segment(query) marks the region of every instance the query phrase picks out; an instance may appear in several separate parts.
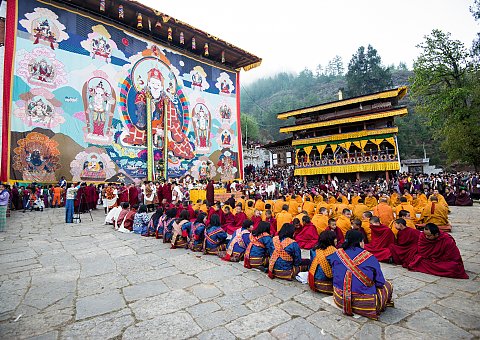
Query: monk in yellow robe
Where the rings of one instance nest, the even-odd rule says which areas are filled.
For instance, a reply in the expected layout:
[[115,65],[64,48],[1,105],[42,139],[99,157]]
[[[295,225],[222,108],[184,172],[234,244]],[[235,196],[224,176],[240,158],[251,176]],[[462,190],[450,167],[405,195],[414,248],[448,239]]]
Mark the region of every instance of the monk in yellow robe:
[[390,224],[394,219],[393,210],[391,206],[387,204],[387,200],[385,197],[381,197],[379,203],[376,207],[374,207],[372,211],[374,216],[377,216],[380,220],[381,223],[386,226],[389,226]]
[[241,203],[242,207],[243,212],[244,211],[246,207],[245,195],[244,197],[242,194],[241,198],[238,199],[236,203],[239,204],[237,203]]
[[300,206],[303,202],[303,200],[301,195],[296,195],[295,198],[296,201]]
[[378,204],[377,199],[373,196],[373,192],[368,192],[367,196],[364,201],[365,205],[370,209],[373,209]]
[[364,212],[361,219],[362,223],[362,227],[367,235],[367,238],[370,243],[371,239],[371,235],[370,218],[374,215],[372,215],[371,211],[368,211]]
[[[273,209],[274,216],[275,216],[281,212],[283,207],[285,204],[286,203],[284,199],[282,198],[280,198],[276,200],[274,204]],[[287,212],[288,210],[288,204],[287,206]]]
[[411,204],[412,204],[413,198],[412,196],[406,188],[404,191],[403,197],[405,197],[406,198],[408,203]]
[[344,235],[351,229],[351,219],[352,215],[351,211],[347,208],[343,209],[342,214],[337,218],[336,223],[337,227],[341,230]]
[[313,201],[313,196],[312,198],[311,194],[307,193],[305,194],[304,194],[303,198],[303,202],[305,202],[308,197],[312,203]]
[[258,210],[263,211],[265,210],[265,204],[261,199],[257,199],[255,203],[254,208]]
[[289,207],[288,211],[292,216],[296,216],[299,212],[298,207],[299,209],[299,204],[296,200],[294,196],[292,196],[292,198],[288,203]]
[[353,206],[352,211],[353,217],[361,220],[364,212],[367,211],[372,210],[366,206],[363,202],[363,199],[360,198],[357,204]]
[[339,201],[337,204],[332,205],[332,214],[334,218],[337,218],[342,215],[344,209],[348,209],[348,205],[343,203]]
[[324,201],[320,202],[319,202],[316,207],[316,211],[317,215],[319,213],[321,208],[326,208],[327,212],[327,213],[330,217],[330,207],[328,203]]
[[318,234],[319,234],[325,230],[328,226],[328,222],[329,218],[328,213],[326,207],[321,207],[318,212],[318,213],[314,215],[311,221],[315,226],[317,230]]
[[448,209],[448,204],[443,196],[443,195],[440,194],[438,190],[435,189],[433,193],[429,198],[430,201],[432,197],[437,197],[438,201],[438,203],[443,205],[447,207]]
[[304,226],[303,225],[303,218],[304,216],[308,216],[308,214],[304,211],[302,211],[299,213],[295,216],[294,215],[294,219],[296,218],[300,221],[300,225]]
[[422,212],[421,219],[422,223],[433,223],[437,225],[442,231],[451,231],[451,227],[447,217],[449,212],[448,207],[440,203],[437,197],[432,195],[429,199],[431,200],[425,207]]
[[400,203],[395,209],[395,213],[397,220],[399,217],[399,213],[401,210],[405,210],[409,212],[412,219],[415,220],[416,220],[416,213],[414,207],[410,204],[408,203],[407,198],[403,196],[403,197],[400,198]]
[[[406,221],[407,228],[408,227],[413,229],[417,229],[416,228],[414,221],[412,220],[410,212],[406,210],[400,210],[397,214],[397,219],[402,218]],[[393,222],[389,226],[393,233],[394,233],[395,237],[397,237],[398,230],[395,227],[395,221],[391,221]]]
[[[351,199],[351,205],[354,206],[358,204],[359,204],[359,199],[360,201],[361,197],[356,191]],[[363,203],[363,200],[362,201]]]
[[328,201],[328,204],[332,205],[337,203],[337,201],[335,197],[333,196],[335,195],[330,195],[328,198],[327,203]]
[[389,203],[392,208],[395,208],[400,202],[399,198],[400,198],[399,194],[395,191],[393,191],[390,197],[390,201]]
[[339,193],[337,200],[337,201],[342,203],[343,204],[348,205],[349,203],[348,198],[341,193]]
[[314,203],[317,204],[324,201],[323,198],[323,196],[319,194],[318,194],[316,195],[315,195],[314,199]]
[[313,216],[315,213],[315,204],[311,201],[310,197],[306,197],[306,201],[303,203],[302,210],[306,211],[310,218],[313,218]]
[[247,206],[244,211],[248,219],[251,219],[254,215],[255,212],[254,203],[252,200],[250,200],[247,202]]
[[277,233],[282,228],[283,224],[287,223],[291,223],[293,219],[292,215],[288,212],[289,206],[286,204],[284,204],[282,208],[282,211],[279,213],[278,214],[276,218],[277,222]]

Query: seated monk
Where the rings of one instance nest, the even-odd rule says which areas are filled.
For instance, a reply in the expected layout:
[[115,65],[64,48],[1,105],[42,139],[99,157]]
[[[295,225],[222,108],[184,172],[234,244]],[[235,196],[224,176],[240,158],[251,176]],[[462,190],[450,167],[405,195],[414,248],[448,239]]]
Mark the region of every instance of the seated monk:
[[306,197],[302,207],[302,210],[306,212],[310,218],[312,218],[315,212],[315,204],[312,202],[310,197]]
[[409,212],[412,219],[416,219],[416,215],[415,208],[410,204],[409,203],[406,197],[401,197],[400,199],[400,203],[395,209],[395,214],[398,219],[400,217],[399,214],[399,213],[401,210],[405,210]]
[[253,216],[255,211],[254,206],[254,202],[252,200],[248,200],[250,201],[247,201],[247,207],[245,209],[245,214],[248,219],[251,219]]
[[373,192],[371,191],[369,191],[367,195],[367,196],[364,201],[365,201],[365,205],[370,209],[373,209],[376,205],[377,207],[377,199],[373,196]]
[[335,232],[337,241],[336,247],[339,248],[341,247],[345,240],[343,232],[336,226],[336,220],[332,218],[328,220],[328,227],[325,229],[328,230]]
[[[222,226],[222,227],[226,232],[229,230],[235,230],[235,216],[232,212],[230,206],[227,205],[223,207],[224,217],[224,222],[225,222]],[[207,218],[207,224],[208,222],[208,216]]]
[[362,221],[358,219],[354,219],[351,224],[351,228],[354,230],[357,230],[361,232],[364,237],[364,243],[367,244],[368,244],[368,240],[367,235],[363,227],[362,226]]
[[351,231],[351,222],[350,220],[352,215],[351,211],[347,208],[344,208],[341,215],[339,217],[338,215],[336,226],[341,230],[344,236],[350,229]]
[[346,241],[343,246],[338,251],[327,257],[327,261],[331,264],[333,276],[334,301],[337,306],[343,309],[344,314],[349,315],[358,314],[378,321],[380,313],[388,306],[393,306],[392,297],[393,286],[390,282],[385,280],[378,260],[367,251],[363,249],[363,236],[358,230],[350,230],[346,236]]
[[410,270],[438,276],[462,279],[468,279],[468,275],[466,274],[460,252],[452,236],[439,230],[438,226],[432,223],[427,223],[423,232],[419,237],[417,253],[406,267]]
[[288,280],[293,280],[300,271],[307,271],[310,263],[309,259],[304,261],[301,257],[301,250],[297,242],[293,239],[295,228],[293,224],[285,223],[280,230],[277,236],[273,237],[273,241],[274,249],[269,261],[268,275],[270,279],[277,278]]
[[247,219],[247,218],[246,214],[242,211],[242,208],[241,203],[237,203],[236,208],[235,207],[236,212],[234,216],[233,224],[230,224],[226,226],[226,230],[227,234],[232,235],[235,231],[236,230],[241,228],[243,224],[243,221]]
[[317,244],[318,240],[318,234],[315,226],[311,223],[310,218],[307,214],[302,217],[303,227],[300,223],[296,224],[294,218],[294,223],[295,229],[294,238],[296,242],[297,242],[301,249],[311,249]]
[[373,216],[370,220],[370,225],[372,238],[370,244],[365,245],[365,249],[374,255],[378,261],[385,261],[387,262],[391,260],[391,255],[389,247],[394,243],[395,238],[393,233],[390,228],[380,223],[380,219],[376,216]]
[[360,198],[357,200],[357,204],[353,205],[352,212],[353,217],[355,218],[362,219],[362,217],[363,213],[370,210],[364,203],[364,200]]
[[313,216],[312,221],[312,222],[315,226],[317,230],[318,235],[328,227],[328,212],[326,208],[325,207],[321,207],[318,213]]
[[277,233],[277,222],[275,218],[274,219],[273,214],[271,210],[266,210],[265,213],[265,222],[268,222],[270,225],[270,231],[269,233],[272,237],[276,235]]
[[282,208],[282,211],[276,216],[277,224],[277,232],[279,232],[279,231],[283,225],[287,223],[291,223],[293,219],[292,214],[288,212],[289,208],[290,207],[286,204],[284,204]]
[[449,207],[450,206],[455,206],[456,204],[457,197],[452,189],[451,191],[450,188],[446,188],[445,191],[445,199]]
[[269,233],[271,229],[271,225],[267,222],[260,222],[257,228],[250,233],[249,238],[250,242],[247,247],[244,256],[244,267],[249,269],[254,268],[264,269],[268,267],[268,261],[269,257],[273,252],[274,248],[272,238]]
[[[402,219],[405,220],[407,228],[408,227],[414,229],[416,229],[416,226],[414,222],[411,218],[411,215],[409,211],[405,210],[400,210],[397,216]],[[389,226],[393,233],[394,233],[395,237],[397,237],[398,230],[399,229],[395,228],[395,221],[393,221],[390,226]]]
[[326,258],[333,253],[337,251],[336,246],[336,236],[333,231],[325,230],[319,236],[317,245],[312,249],[310,251],[311,264],[309,269],[308,278],[308,284],[312,290],[327,294],[333,294],[332,272],[331,267]]
[[429,196],[429,201],[433,200],[431,199],[435,197],[436,197],[438,201],[438,203],[447,207],[448,207],[448,205],[444,197],[440,194],[438,189],[435,189],[433,192],[433,194]]
[[460,206],[471,206],[473,205],[473,201],[470,196],[468,192],[464,189],[463,188],[456,198],[455,203],[455,205]]
[[390,250],[392,257],[394,263],[398,265],[402,265],[406,266],[413,258],[417,251],[417,247],[420,231],[414,228],[408,227],[406,220],[402,218],[398,218],[398,219],[394,221],[394,226],[397,231],[397,235],[396,237],[395,244],[390,245]]
[[220,223],[220,219],[218,215],[215,214],[211,216],[210,225],[205,229],[203,250],[204,254],[217,255],[222,252],[226,250],[227,237],[227,233],[221,228]]
[[300,206],[298,202],[294,199],[298,196],[295,195],[292,195],[292,199],[288,202],[288,211],[292,216],[296,216],[299,212],[299,208]]
[[437,197],[432,195],[430,198],[430,200],[424,208],[420,218],[423,224],[431,223],[435,224],[439,226],[440,230],[450,232],[452,228],[448,220],[448,215],[449,211],[447,206],[439,203]]
[[364,230],[367,236],[367,243],[371,242],[371,237],[370,218],[374,215],[370,212],[372,211],[367,211],[362,214],[362,220],[361,218],[362,223],[362,227]]
[[251,219],[251,220],[253,223],[253,229],[256,229],[261,221],[262,221],[262,212],[260,210],[256,209],[255,210],[254,214]]
[[391,206],[387,204],[388,200],[386,197],[382,197],[381,199],[380,197],[379,203],[372,211],[373,215],[379,217],[381,223],[387,226],[394,220],[393,210]]
[[226,255],[221,259],[225,261],[238,262],[243,259],[244,253],[250,242],[249,236],[253,227],[253,221],[246,219],[248,220],[244,220],[241,228],[236,230],[233,235],[227,246]]

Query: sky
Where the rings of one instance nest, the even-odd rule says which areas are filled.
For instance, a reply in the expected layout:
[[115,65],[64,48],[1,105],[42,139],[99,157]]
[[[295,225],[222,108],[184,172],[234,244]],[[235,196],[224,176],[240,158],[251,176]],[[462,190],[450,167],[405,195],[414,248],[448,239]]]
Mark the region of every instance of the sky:
[[476,35],[480,30],[480,24],[475,21],[469,10],[474,0],[404,0],[400,1],[382,0],[299,0],[295,1],[277,0],[245,0],[234,2],[211,0],[206,1],[192,0],[175,1],[155,0],[138,0],[146,5],[187,23],[237,46],[263,59],[261,66],[246,72],[242,72],[240,77],[243,84],[248,84],[260,78],[269,76],[284,71],[297,73],[307,68],[314,71],[318,64],[325,65],[337,55],[341,56],[346,70],[349,61],[358,48],[370,44],[378,51],[384,65],[397,64],[404,61],[410,69],[421,50],[415,47],[424,40],[424,36],[430,34],[436,28],[451,33],[453,39],[460,40],[469,48]]

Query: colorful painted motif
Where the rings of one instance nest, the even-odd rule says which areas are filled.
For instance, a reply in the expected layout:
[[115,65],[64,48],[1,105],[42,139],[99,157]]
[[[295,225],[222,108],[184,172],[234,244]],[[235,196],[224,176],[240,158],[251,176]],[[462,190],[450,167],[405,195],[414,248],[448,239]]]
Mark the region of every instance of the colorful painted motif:
[[70,164],[73,181],[102,181],[102,182],[116,174],[115,165],[104,151],[105,150],[95,147],[90,147],[76,155],[78,156]]
[[28,126],[43,127],[51,129],[65,122],[63,115],[62,105],[59,101],[55,99],[53,94],[49,90],[40,88],[34,88],[28,92],[20,95],[20,100],[15,103],[17,107],[13,113],[18,117]]

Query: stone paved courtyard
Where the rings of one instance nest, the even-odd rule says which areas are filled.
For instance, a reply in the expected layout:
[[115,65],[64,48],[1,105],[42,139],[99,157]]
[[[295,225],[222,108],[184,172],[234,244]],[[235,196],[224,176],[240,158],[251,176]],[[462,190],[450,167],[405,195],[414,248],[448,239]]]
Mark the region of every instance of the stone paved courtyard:
[[115,232],[110,226],[101,225],[105,216],[102,211],[93,212],[94,222],[84,215],[82,224],[64,224],[64,209],[48,209],[43,212],[12,212],[7,233],[0,234],[0,338],[71,339],[149,339],[189,338],[208,339],[254,338],[259,339],[353,338],[358,339],[455,339],[480,337],[480,267],[478,222],[480,218],[480,207],[477,203],[474,207],[452,207],[451,221],[454,226],[453,233],[462,254],[470,280],[446,279],[409,271],[390,265],[382,265],[386,278],[393,281],[396,308],[389,308],[381,317],[380,322],[343,316],[340,310],[330,305],[325,295],[311,292],[306,284],[269,279],[260,271],[244,269],[242,264],[225,263],[215,256],[206,256],[184,250],[171,250],[159,240]]

